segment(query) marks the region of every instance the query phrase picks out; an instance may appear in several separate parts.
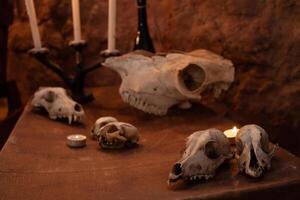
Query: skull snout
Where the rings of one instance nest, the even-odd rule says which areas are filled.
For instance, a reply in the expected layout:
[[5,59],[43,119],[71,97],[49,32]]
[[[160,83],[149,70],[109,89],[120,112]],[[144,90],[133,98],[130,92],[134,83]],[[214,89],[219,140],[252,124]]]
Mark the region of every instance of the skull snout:
[[180,179],[183,172],[182,170],[182,166],[181,163],[175,163],[173,166],[173,167],[170,174],[169,175],[169,180],[170,182],[174,182],[179,179]]

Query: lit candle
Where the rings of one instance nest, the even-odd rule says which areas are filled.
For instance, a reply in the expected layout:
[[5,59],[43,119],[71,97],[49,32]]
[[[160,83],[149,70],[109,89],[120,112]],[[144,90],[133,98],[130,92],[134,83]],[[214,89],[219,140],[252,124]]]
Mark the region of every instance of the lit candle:
[[81,40],[81,28],[80,15],[80,11],[79,0],[72,0],[72,6],[73,22],[74,39],[74,43],[79,43]]
[[115,51],[116,47],[115,41],[116,39],[116,0],[109,0],[108,15],[108,52],[110,52]]
[[235,142],[235,138],[239,130],[235,125],[232,129],[225,130],[224,133],[225,135],[229,140],[233,145]]
[[84,147],[86,144],[86,139],[87,137],[83,135],[77,134],[73,135],[69,135],[67,138],[67,145],[70,147]]
[[35,8],[33,0],[25,0],[25,3],[30,24],[32,34],[34,46],[35,49],[41,49],[42,46],[39,32],[37,24],[37,20],[36,15]]

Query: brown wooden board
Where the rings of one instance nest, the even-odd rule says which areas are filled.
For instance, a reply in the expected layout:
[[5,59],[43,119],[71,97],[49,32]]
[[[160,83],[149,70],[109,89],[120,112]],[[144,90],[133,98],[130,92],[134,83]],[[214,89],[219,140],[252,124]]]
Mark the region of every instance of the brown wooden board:
[[[183,190],[174,191],[167,189],[168,174],[174,162],[179,159],[181,150],[184,146],[186,137],[194,131],[214,127],[224,130],[232,127],[235,123],[220,116],[198,105],[189,110],[172,109],[168,116],[160,117],[146,114],[129,106],[121,101],[117,87],[104,87],[96,91],[96,100],[92,103],[84,106],[86,114],[85,125],[78,125],[70,126],[66,123],[50,120],[44,115],[31,112],[30,107],[26,107],[11,136],[0,154],[0,199],[132,199],[260,199],[264,197],[269,199],[300,199],[300,159],[281,148],[279,148],[273,161],[271,170],[261,179],[255,180],[239,174],[234,159],[222,166],[214,178],[206,182],[195,183]],[[141,138],[139,147],[124,151],[105,151],[100,149],[96,141],[88,139],[86,147],[81,149],[73,149],[66,146],[66,137],[71,134],[83,134],[89,136],[90,128],[98,117],[107,115],[114,116],[120,120],[134,124],[139,129]]]

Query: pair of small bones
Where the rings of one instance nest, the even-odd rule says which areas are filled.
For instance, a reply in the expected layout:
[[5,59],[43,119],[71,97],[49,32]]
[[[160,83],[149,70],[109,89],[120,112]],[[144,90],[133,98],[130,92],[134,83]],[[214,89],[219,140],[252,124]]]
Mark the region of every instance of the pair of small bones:
[[68,119],[68,123],[71,124],[72,122],[81,121],[85,115],[84,112],[83,108],[80,104],[76,102],[68,95],[66,90],[60,87],[40,87],[34,94],[31,104],[33,108],[38,110],[40,109],[44,109],[48,112],[49,118],[55,120],[58,118],[64,118]]
[[[201,179],[208,179],[213,177],[217,169],[224,161],[233,157],[233,153],[230,149],[230,145],[229,141],[223,133],[223,132],[217,129],[209,129],[195,132],[188,137],[186,143],[186,147],[181,159],[175,163],[169,175],[169,183],[175,182],[180,179],[186,179],[190,180]],[[269,148],[269,141],[268,136],[264,129],[256,125],[246,125],[241,128],[236,137],[236,144],[237,148],[236,157],[238,160],[238,165],[241,172],[243,172],[252,177],[260,177],[264,171],[270,169],[271,165],[271,159],[273,156],[277,146],[275,145],[271,151]]]
[[138,129],[132,125],[128,123],[120,122],[115,118],[113,117],[108,116],[104,117],[101,117],[97,119],[92,129],[91,130],[91,134],[92,138],[99,140],[99,144],[102,148],[107,149],[119,149],[127,147],[130,147],[138,143],[139,138]]

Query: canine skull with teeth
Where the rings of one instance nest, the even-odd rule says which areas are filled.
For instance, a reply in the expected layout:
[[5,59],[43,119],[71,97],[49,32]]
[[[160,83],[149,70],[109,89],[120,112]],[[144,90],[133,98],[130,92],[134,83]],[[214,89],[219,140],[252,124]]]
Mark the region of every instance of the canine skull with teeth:
[[187,138],[186,146],[185,150],[181,159],[175,163],[169,175],[169,183],[173,183],[180,179],[185,179],[192,180],[205,178],[206,180],[213,177],[217,168],[227,159],[229,159],[232,157],[232,153],[230,150],[230,144],[223,132],[217,129],[206,129],[208,130],[199,131],[195,132]]
[[271,160],[278,145],[273,146],[272,151],[269,147],[269,140],[268,135],[264,129],[259,126],[255,125],[244,125],[239,131],[236,138],[237,153],[236,156],[238,159],[238,163],[240,171],[243,172],[252,177],[258,177],[262,176],[263,172],[271,167]]
[[98,139],[100,135],[100,134],[99,130],[103,127],[109,123],[113,122],[117,122],[118,120],[116,118],[108,116],[104,116],[106,117],[101,117],[98,119],[96,121],[92,129],[91,130],[91,135],[93,139]]
[[118,72],[122,79],[122,82],[119,91],[123,100],[133,106],[145,112],[160,115],[165,115],[171,106],[176,105],[184,109],[192,107],[188,100],[200,100],[203,92],[211,88],[217,98],[223,90],[227,90],[234,79],[234,68],[231,61],[213,53],[205,50],[197,50],[192,52],[184,54],[180,53],[171,53],[164,56],[155,56],[149,57],[132,53],[117,57],[113,57],[106,59],[103,65]]
[[48,113],[50,119],[56,120],[58,118],[67,118],[70,125],[73,121],[80,121],[84,116],[84,111],[81,105],[71,99],[68,95],[65,89],[64,89],[60,87],[41,87],[39,90],[34,93],[34,96],[31,103],[32,107],[37,110],[41,109],[45,109]]
[[102,148],[109,149],[119,149],[127,147],[131,147],[137,144],[138,140],[139,140],[138,129],[132,125],[128,123],[120,122],[111,122],[104,126],[99,130],[99,144]]

